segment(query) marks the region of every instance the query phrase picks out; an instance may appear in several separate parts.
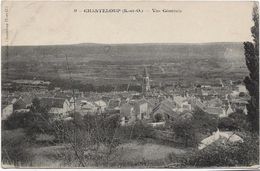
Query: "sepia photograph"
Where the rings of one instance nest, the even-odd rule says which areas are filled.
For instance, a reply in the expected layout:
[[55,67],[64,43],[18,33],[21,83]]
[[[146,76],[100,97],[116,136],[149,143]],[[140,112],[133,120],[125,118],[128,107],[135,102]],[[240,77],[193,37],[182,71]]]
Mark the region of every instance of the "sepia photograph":
[[25,0],[18,1],[6,0],[1,3],[1,168],[29,168],[70,169],[75,168],[98,169],[220,169],[227,168],[259,169],[259,1],[83,1],[55,1],[47,0],[41,1]]

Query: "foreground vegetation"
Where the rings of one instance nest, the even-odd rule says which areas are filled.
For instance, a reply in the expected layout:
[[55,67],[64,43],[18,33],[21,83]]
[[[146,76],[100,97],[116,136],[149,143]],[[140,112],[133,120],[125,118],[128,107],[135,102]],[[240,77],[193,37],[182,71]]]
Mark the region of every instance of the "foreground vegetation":
[[[105,115],[88,115],[82,116],[77,113],[72,113],[70,120],[54,120],[44,109],[37,105],[37,101],[35,99],[30,113],[16,113],[10,116],[2,125],[2,164],[9,165],[27,167],[35,167],[39,166],[46,167],[89,167],[93,168],[122,167],[179,167],[196,167],[225,166],[249,166],[258,164],[259,144],[258,135],[250,133],[244,118],[237,113],[231,114],[228,118],[220,120],[198,110],[193,113],[192,117],[188,119],[178,118],[168,123],[167,129],[173,131],[182,145],[170,141],[156,140],[154,129],[142,122],[138,122],[133,125],[121,127],[119,114]],[[208,136],[218,128],[234,131],[242,137],[244,141],[243,143],[213,144],[202,150],[197,150],[197,146],[200,140],[201,135]]]

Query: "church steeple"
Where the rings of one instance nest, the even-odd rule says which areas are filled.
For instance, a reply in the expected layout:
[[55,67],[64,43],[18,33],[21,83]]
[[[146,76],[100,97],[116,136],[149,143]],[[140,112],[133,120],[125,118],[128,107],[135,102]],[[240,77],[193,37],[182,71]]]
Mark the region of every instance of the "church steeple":
[[150,84],[149,75],[146,67],[144,67],[143,78],[143,93],[147,93],[145,92],[150,91]]
[[143,77],[149,77],[147,70],[147,69],[148,68],[144,67]]

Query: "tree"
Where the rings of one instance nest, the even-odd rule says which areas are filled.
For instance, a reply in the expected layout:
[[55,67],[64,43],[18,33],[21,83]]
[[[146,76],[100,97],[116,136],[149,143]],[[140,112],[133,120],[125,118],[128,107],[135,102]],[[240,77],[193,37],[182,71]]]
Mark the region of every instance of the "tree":
[[249,71],[249,76],[245,77],[244,82],[249,93],[251,97],[247,106],[248,114],[248,121],[250,122],[252,131],[254,132],[258,132],[259,134],[259,17],[258,8],[257,4],[255,4],[253,10],[253,17],[254,25],[255,26],[251,27],[251,31],[253,39],[253,43],[251,42],[244,42],[244,45],[246,64]]
[[192,123],[195,128],[196,128],[197,132],[204,134],[209,134],[209,135],[216,131],[217,131],[218,123],[218,116],[217,116],[210,114],[209,114],[198,108],[196,108],[193,113],[193,119]]
[[247,134],[240,137],[245,141],[243,142],[229,142],[223,143],[220,141],[215,142],[211,144],[205,148],[201,150],[197,150],[195,149],[187,153],[177,156],[174,154],[170,154],[169,157],[170,161],[180,163],[181,166],[186,167],[210,167],[245,166],[250,166],[259,164],[259,139],[258,135],[252,134]]
[[92,162],[94,162],[96,166],[101,166],[109,165],[110,159],[111,161],[115,154],[115,152],[119,143],[118,139],[114,136],[119,126],[119,115],[111,115],[107,117],[92,115],[86,115],[82,117],[78,114],[73,114],[74,119],[68,121],[64,123],[59,124],[57,131],[61,136],[59,137],[64,137],[64,142],[66,142],[71,146],[67,149],[72,149],[74,158],[79,162],[79,166],[84,167],[88,165]]
[[174,119],[171,125],[171,127],[173,130],[176,136],[176,138],[181,138],[183,141],[185,145],[185,147],[192,146],[193,146],[197,145],[196,130],[193,123],[193,118],[189,119],[183,119],[179,117],[178,117]]

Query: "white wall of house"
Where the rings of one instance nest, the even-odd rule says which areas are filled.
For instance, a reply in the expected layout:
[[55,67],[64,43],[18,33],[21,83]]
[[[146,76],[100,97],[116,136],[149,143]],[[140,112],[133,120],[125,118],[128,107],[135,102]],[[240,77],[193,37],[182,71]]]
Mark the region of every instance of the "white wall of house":
[[140,111],[137,115],[137,118],[140,120],[145,119],[149,119],[148,107],[148,103],[141,103],[143,104],[139,104],[139,110],[140,108],[139,112]]
[[106,107],[107,107],[106,103],[102,100],[98,100],[100,101],[96,101],[95,103],[98,107],[99,105],[100,111],[102,114],[104,112]]
[[191,111],[192,109],[191,104],[190,104],[187,102],[183,102],[182,104],[182,108],[184,112],[186,110],[187,111]]
[[248,90],[247,90],[245,85],[239,84],[241,85],[237,85],[238,91],[241,92],[248,93]]
[[62,108],[60,108],[52,107],[49,111],[49,113],[54,114],[65,114],[65,112],[63,111],[66,111]]
[[71,106],[68,100],[65,100],[63,104],[63,107],[62,108],[56,107],[52,107],[49,111],[49,113],[59,116],[63,117],[68,116],[68,112],[71,111]]
[[229,103],[228,108],[226,112],[227,116],[228,115],[234,112],[230,105]]
[[7,105],[4,109],[3,107],[2,113],[2,117],[1,115],[2,120],[6,120],[13,112],[13,104],[11,104]]
[[129,117],[128,123],[132,123],[135,122],[137,117],[136,116],[134,109],[134,107],[131,107],[130,112],[130,119]]
[[67,113],[67,112],[71,111],[71,107],[70,102],[66,99],[63,104],[63,114]]
[[98,107],[91,102],[87,102],[85,103],[81,106],[81,110],[88,111],[86,112],[96,113],[98,109]]

